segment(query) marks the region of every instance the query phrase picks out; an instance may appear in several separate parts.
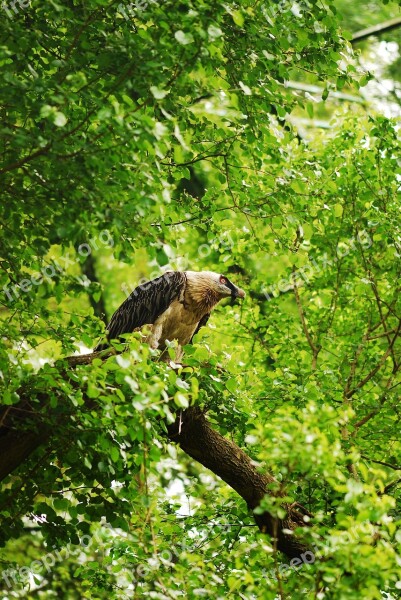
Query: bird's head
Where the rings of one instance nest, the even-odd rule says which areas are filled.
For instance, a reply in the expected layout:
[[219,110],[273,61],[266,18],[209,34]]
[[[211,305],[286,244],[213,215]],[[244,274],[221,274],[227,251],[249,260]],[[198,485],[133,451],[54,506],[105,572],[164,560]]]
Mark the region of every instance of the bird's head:
[[224,275],[220,274],[216,274],[217,276],[217,291],[222,297],[231,296],[232,299],[241,298],[241,299],[245,298],[245,293],[242,289],[235,285]]
[[232,299],[245,297],[245,291],[235,285],[224,275],[209,271],[203,271],[201,272],[187,272],[194,284],[205,290],[208,290],[213,293],[216,298],[216,300],[231,296]]

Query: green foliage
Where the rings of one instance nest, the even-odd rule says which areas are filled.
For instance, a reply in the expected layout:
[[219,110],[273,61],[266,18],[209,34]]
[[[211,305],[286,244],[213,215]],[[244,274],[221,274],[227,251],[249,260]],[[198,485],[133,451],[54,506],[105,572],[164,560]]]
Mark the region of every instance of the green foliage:
[[[370,76],[355,67],[355,56],[339,27],[338,2],[221,3],[163,0],[126,5],[101,0],[40,3],[34,0],[31,5],[1,19],[1,129],[2,177],[0,285],[1,321],[0,373],[4,407],[17,406],[21,398],[30,398],[23,426],[29,432],[40,426],[51,433],[50,442],[33,453],[4,483],[0,501],[4,598],[196,598],[398,598],[400,586],[399,471],[401,464],[398,399],[400,354],[400,137],[397,123],[363,107],[338,109],[330,92],[350,90],[354,95]],[[173,370],[134,333],[120,354],[69,370],[63,357],[92,348],[104,328],[90,301],[102,298],[110,315],[136,284],[170,268],[223,271],[248,292],[243,304],[221,303],[185,354],[184,366]],[[195,404],[204,407],[213,426],[244,449],[264,472],[272,473],[288,502],[300,502],[313,516],[299,533],[313,548],[314,560],[295,566],[275,551],[274,541],[259,532],[245,504],[231,489],[167,441],[166,428],[180,411]],[[333,118],[333,129],[308,141],[300,139],[287,117],[294,114],[314,115],[326,109]],[[289,80],[319,84],[323,91],[324,109],[287,85]],[[260,509],[283,515],[282,501],[267,496]],[[94,258],[96,277],[87,276],[88,255]]]

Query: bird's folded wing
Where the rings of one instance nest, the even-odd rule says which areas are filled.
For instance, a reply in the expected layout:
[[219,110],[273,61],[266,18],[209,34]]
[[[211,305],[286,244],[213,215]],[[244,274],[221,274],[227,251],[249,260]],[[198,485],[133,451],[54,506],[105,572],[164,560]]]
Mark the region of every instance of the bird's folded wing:
[[113,315],[107,327],[107,336],[109,340],[118,339],[122,334],[129,333],[142,326],[148,324],[153,324],[156,320],[170,305],[175,299],[179,298],[185,287],[186,281],[186,277],[184,272],[169,272],[157,278],[134,289],[130,295],[122,304]]

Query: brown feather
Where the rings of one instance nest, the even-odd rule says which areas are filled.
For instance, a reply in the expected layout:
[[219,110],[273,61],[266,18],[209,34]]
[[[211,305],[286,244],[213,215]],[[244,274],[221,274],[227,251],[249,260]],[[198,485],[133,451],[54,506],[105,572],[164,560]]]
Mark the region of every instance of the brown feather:
[[184,297],[184,303],[186,308],[196,315],[197,320],[201,319],[212,310],[213,307],[218,303],[221,298],[220,294],[213,288],[213,283],[208,276],[207,273],[201,272],[195,274],[187,275],[187,284]]

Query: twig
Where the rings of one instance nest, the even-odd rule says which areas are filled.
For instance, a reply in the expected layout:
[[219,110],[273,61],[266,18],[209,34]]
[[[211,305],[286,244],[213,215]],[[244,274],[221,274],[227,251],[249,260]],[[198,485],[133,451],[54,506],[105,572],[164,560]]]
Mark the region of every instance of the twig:
[[392,352],[393,347],[396,340],[400,332],[401,328],[401,320],[386,352],[382,356],[378,363],[355,387],[346,394],[346,398],[349,399],[361,388],[370,380],[374,377],[374,376],[380,369],[388,357]]
[[401,466],[391,464],[384,461],[376,460],[369,457],[365,455],[361,455],[361,459],[362,458],[371,462],[385,466],[394,470],[400,470],[401,472]]
[[[307,326],[302,304],[300,300],[298,288],[296,282],[296,277],[293,277],[293,286],[295,298],[299,313],[302,326],[304,332],[309,345],[312,351],[313,358],[312,359],[312,370],[315,370],[317,365],[317,360],[321,347],[315,344],[311,336]],[[294,265],[292,271],[294,275],[296,270]]]

